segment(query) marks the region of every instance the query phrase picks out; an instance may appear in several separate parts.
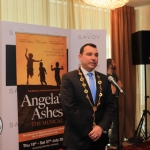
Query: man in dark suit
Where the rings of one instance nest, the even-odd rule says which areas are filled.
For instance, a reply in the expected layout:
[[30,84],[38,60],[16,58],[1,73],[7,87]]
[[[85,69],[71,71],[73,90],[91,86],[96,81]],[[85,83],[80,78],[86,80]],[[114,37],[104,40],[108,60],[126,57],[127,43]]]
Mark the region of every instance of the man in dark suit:
[[[96,45],[89,43],[82,46],[80,50],[79,58],[81,63],[79,69],[72,71],[62,76],[62,84],[60,90],[60,97],[62,106],[66,119],[65,124],[64,139],[63,143],[67,148],[67,150],[104,150],[108,142],[108,135],[107,131],[108,131],[111,125],[114,115],[116,108],[116,106],[113,100],[111,88],[110,83],[107,76],[94,70],[98,63],[98,51]],[[96,89],[96,93],[95,97],[92,97],[92,93],[90,89],[91,85],[90,84],[90,77],[87,75],[89,72],[93,74],[94,81],[94,85]]]

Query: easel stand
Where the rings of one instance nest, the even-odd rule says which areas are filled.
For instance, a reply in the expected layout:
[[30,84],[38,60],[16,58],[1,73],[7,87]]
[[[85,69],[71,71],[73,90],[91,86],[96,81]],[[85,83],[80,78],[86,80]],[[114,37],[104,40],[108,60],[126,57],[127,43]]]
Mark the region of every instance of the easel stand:
[[[147,129],[147,114],[149,114],[150,116],[150,113],[147,109],[147,98],[149,98],[149,96],[147,96],[147,92],[146,77],[146,64],[144,64],[144,69],[145,73],[144,71],[145,75],[145,110],[143,110],[143,113],[137,128],[135,132],[135,137],[134,135],[135,143],[136,147],[140,141],[141,133],[143,136],[143,140],[147,140],[150,136],[148,136]],[[142,127],[143,125],[145,119],[145,133],[142,129]]]

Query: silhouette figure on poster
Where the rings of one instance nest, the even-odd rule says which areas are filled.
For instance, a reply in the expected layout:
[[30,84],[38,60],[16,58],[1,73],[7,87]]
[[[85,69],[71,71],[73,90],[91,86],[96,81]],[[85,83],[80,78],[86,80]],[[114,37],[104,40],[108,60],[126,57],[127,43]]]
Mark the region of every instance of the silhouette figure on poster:
[[26,47],[26,51],[25,56],[27,60],[27,80],[26,84],[29,84],[29,75],[31,79],[34,74],[33,63],[34,62],[41,62],[42,60],[43,59],[39,60],[34,60],[33,58],[33,54],[31,53],[30,52],[27,57],[27,54],[28,50]]
[[54,69],[52,65],[51,66],[51,71],[55,71],[55,79],[57,86],[60,86],[61,84],[60,74],[60,70],[63,70],[64,69],[62,65],[60,69],[59,66],[59,62],[56,62],[56,67]]
[[46,70],[43,66],[43,63],[41,61],[39,64],[39,75],[37,76],[40,76],[40,81],[42,86],[44,82],[45,85],[47,85],[47,83],[45,79],[45,74],[47,74]]

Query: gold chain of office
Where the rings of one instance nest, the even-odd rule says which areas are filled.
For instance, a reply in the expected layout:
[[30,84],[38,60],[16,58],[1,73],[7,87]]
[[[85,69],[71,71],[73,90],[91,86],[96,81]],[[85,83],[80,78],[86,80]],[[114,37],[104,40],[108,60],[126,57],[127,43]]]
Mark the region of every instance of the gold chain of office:
[[94,72],[96,73],[96,76],[98,79],[98,83],[100,90],[99,97],[97,102],[94,106],[92,103],[90,99],[90,97],[88,93],[89,92],[87,88],[87,85],[85,84],[83,75],[81,71],[79,70],[81,69],[78,69],[78,73],[80,76],[80,80],[82,83],[83,88],[84,86],[84,93],[86,94],[86,98],[87,98],[89,102],[92,107],[93,111],[93,127],[96,126],[95,119],[95,113],[97,109],[100,104],[100,99],[102,95],[102,85],[101,87],[102,81],[101,82],[100,77],[97,73],[98,72]]

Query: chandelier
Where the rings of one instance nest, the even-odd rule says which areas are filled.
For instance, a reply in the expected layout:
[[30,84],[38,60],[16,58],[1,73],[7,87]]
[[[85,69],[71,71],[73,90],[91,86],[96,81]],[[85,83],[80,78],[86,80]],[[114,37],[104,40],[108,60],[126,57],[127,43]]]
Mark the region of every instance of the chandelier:
[[90,5],[91,5],[105,9],[111,9],[112,10],[116,8],[124,6],[128,1],[129,3],[129,0],[83,0],[84,2]]

